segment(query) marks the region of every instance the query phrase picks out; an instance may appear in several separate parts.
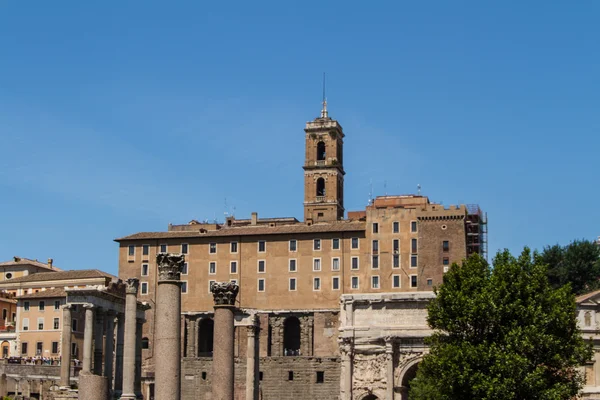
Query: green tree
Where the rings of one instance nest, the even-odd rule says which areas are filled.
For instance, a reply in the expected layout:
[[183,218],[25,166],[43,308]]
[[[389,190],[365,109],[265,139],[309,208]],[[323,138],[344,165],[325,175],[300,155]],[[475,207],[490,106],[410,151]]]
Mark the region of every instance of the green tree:
[[576,369],[592,357],[592,348],[582,338],[576,324],[575,300],[569,286],[554,288],[549,284],[546,267],[537,256],[533,258],[528,248],[516,259],[507,250],[495,256],[493,270],[484,259],[477,255],[472,256],[460,266],[454,264],[445,276],[442,284],[428,307],[428,323],[435,332],[428,340],[430,352],[421,363],[416,378],[411,382],[410,398],[420,400],[460,400],[469,399],[502,400],[561,400],[574,398],[583,385],[583,376]]
[[545,247],[540,256],[542,262],[548,265],[548,277],[551,283],[555,288],[570,283],[574,293],[580,294],[596,290],[600,288],[600,247],[594,243],[586,240],[577,240],[564,247],[557,245]]

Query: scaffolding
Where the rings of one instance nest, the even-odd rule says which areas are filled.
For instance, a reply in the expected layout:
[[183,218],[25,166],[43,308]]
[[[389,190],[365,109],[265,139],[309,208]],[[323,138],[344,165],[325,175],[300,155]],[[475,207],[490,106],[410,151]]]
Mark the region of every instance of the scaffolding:
[[488,242],[487,238],[488,234],[487,219],[487,213],[485,213],[480,209],[479,205],[473,204],[466,205],[467,210],[467,214],[465,222],[466,237],[467,257],[475,253],[480,254],[483,258],[488,259]]

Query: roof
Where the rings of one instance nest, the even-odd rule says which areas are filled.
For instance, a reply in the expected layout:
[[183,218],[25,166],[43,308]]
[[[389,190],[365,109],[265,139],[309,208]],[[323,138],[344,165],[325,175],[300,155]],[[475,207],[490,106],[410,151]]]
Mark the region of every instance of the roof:
[[45,281],[68,280],[80,279],[99,278],[105,277],[117,280],[118,278],[114,276],[96,269],[90,270],[75,270],[52,272],[43,272],[15,278],[1,282],[0,284],[9,284],[27,282]]
[[595,291],[581,295],[576,297],[576,303],[580,303],[585,301],[596,296],[596,295],[600,294],[600,290],[597,290]]
[[142,232],[115,239],[117,242],[126,240],[147,239],[165,239],[215,237],[240,236],[263,235],[289,234],[294,233],[316,233],[364,231],[366,227],[365,222],[357,221],[338,221],[330,223],[321,223],[309,225],[300,223],[296,224],[276,226],[272,227],[268,226],[262,226],[224,227],[218,230],[201,232],[202,231],[178,231],[156,232]]
[[66,297],[66,293],[64,288],[55,288],[53,289],[41,290],[37,292],[29,294],[22,295],[17,297],[17,299],[22,299],[45,298],[49,298]]
[[0,267],[20,266],[23,265],[30,265],[50,270],[55,270],[60,271],[60,269],[50,265],[46,263],[41,262],[37,260],[32,260],[27,258],[15,256],[11,261],[0,262]]

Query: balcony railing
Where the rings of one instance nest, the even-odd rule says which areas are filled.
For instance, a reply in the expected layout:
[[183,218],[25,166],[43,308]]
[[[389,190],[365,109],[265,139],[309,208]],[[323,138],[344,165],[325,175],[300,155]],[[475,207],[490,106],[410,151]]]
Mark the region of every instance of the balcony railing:
[[315,160],[315,165],[318,166],[325,166],[326,164],[326,160],[317,160],[316,162]]
[[316,201],[319,202],[325,202],[325,196],[316,196]]

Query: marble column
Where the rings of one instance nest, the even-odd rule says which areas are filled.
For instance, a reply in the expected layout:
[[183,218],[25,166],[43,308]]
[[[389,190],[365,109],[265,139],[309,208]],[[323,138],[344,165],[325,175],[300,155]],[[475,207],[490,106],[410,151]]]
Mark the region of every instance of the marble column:
[[7,375],[4,373],[2,373],[0,377],[0,396],[4,397],[8,395],[8,386]]
[[124,335],[123,364],[123,379],[121,399],[132,400],[136,398],[134,390],[135,376],[135,359],[136,345],[135,347],[136,335],[137,297],[139,283],[139,279],[135,278],[130,278],[125,282],[127,283],[126,290],[125,320]]
[[115,364],[114,379],[114,391],[115,395],[119,395],[119,397],[122,392],[123,384],[123,357],[124,335],[124,329],[125,317],[123,313],[117,313],[117,324]]
[[83,358],[81,374],[90,374],[92,370],[92,344],[94,335],[95,307],[92,303],[83,305],[85,312],[84,336],[83,351]]
[[102,376],[103,350],[103,344],[104,322],[104,311],[99,308],[96,310],[95,321],[94,350],[94,363],[93,367],[95,376],[96,375]]
[[61,342],[61,357],[60,380],[60,387],[70,387],[71,363],[71,345],[72,323],[72,318],[71,311],[72,307],[69,303],[62,307],[63,313],[62,335]]
[[158,285],[156,297],[156,310],[155,317],[156,327],[154,339],[155,357],[157,361],[155,367],[155,399],[164,399],[179,400],[181,395],[181,288],[180,276],[184,261],[184,256],[166,253],[159,253],[156,258],[158,267]]
[[143,324],[146,320],[139,318],[136,321],[136,365],[134,387],[134,391],[139,399],[143,397],[141,389],[142,362],[142,350],[143,328]]
[[247,352],[246,375],[246,400],[255,400],[257,392],[256,372],[258,365],[256,343],[256,336],[257,328],[254,324],[255,322],[253,317],[252,319],[253,325],[247,326]]
[[386,363],[386,378],[387,382],[386,391],[386,400],[394,400],[394,367],[393,354],[394,356],[393,340],[386,337],[385,341]]
[[197,325],[196,317],[189,316],[186,320],[187,322],[186,326],[187,330],[187,340],[186,357],[195,357],[196,351],[196,343],[197,339],[196,334],[196,323]]
[[104,356],[104,371],[103,375],[108,379],[108,389],[110,393],[112,386],[113,369],[114,343],[114,322],[116,314],[115,311],[109,310],[106,314],[106,329],[105,333]]
[[214,335],[213,353],[212,384],[212,400],[233,400],[234,392],[234,339],[235,335],[234,326],[234,314],[236,297],[239,291],[239,285],[229,282],[224,283],[215,283],[211,288],[215,303],[214,307],[215,311],[214,316],[214,332],[218,334]]
[[341,377],[340,382],[341,400],[352,400],[352,352],[353,348],[351,338],[343,338],[340,342],[341,364]]

